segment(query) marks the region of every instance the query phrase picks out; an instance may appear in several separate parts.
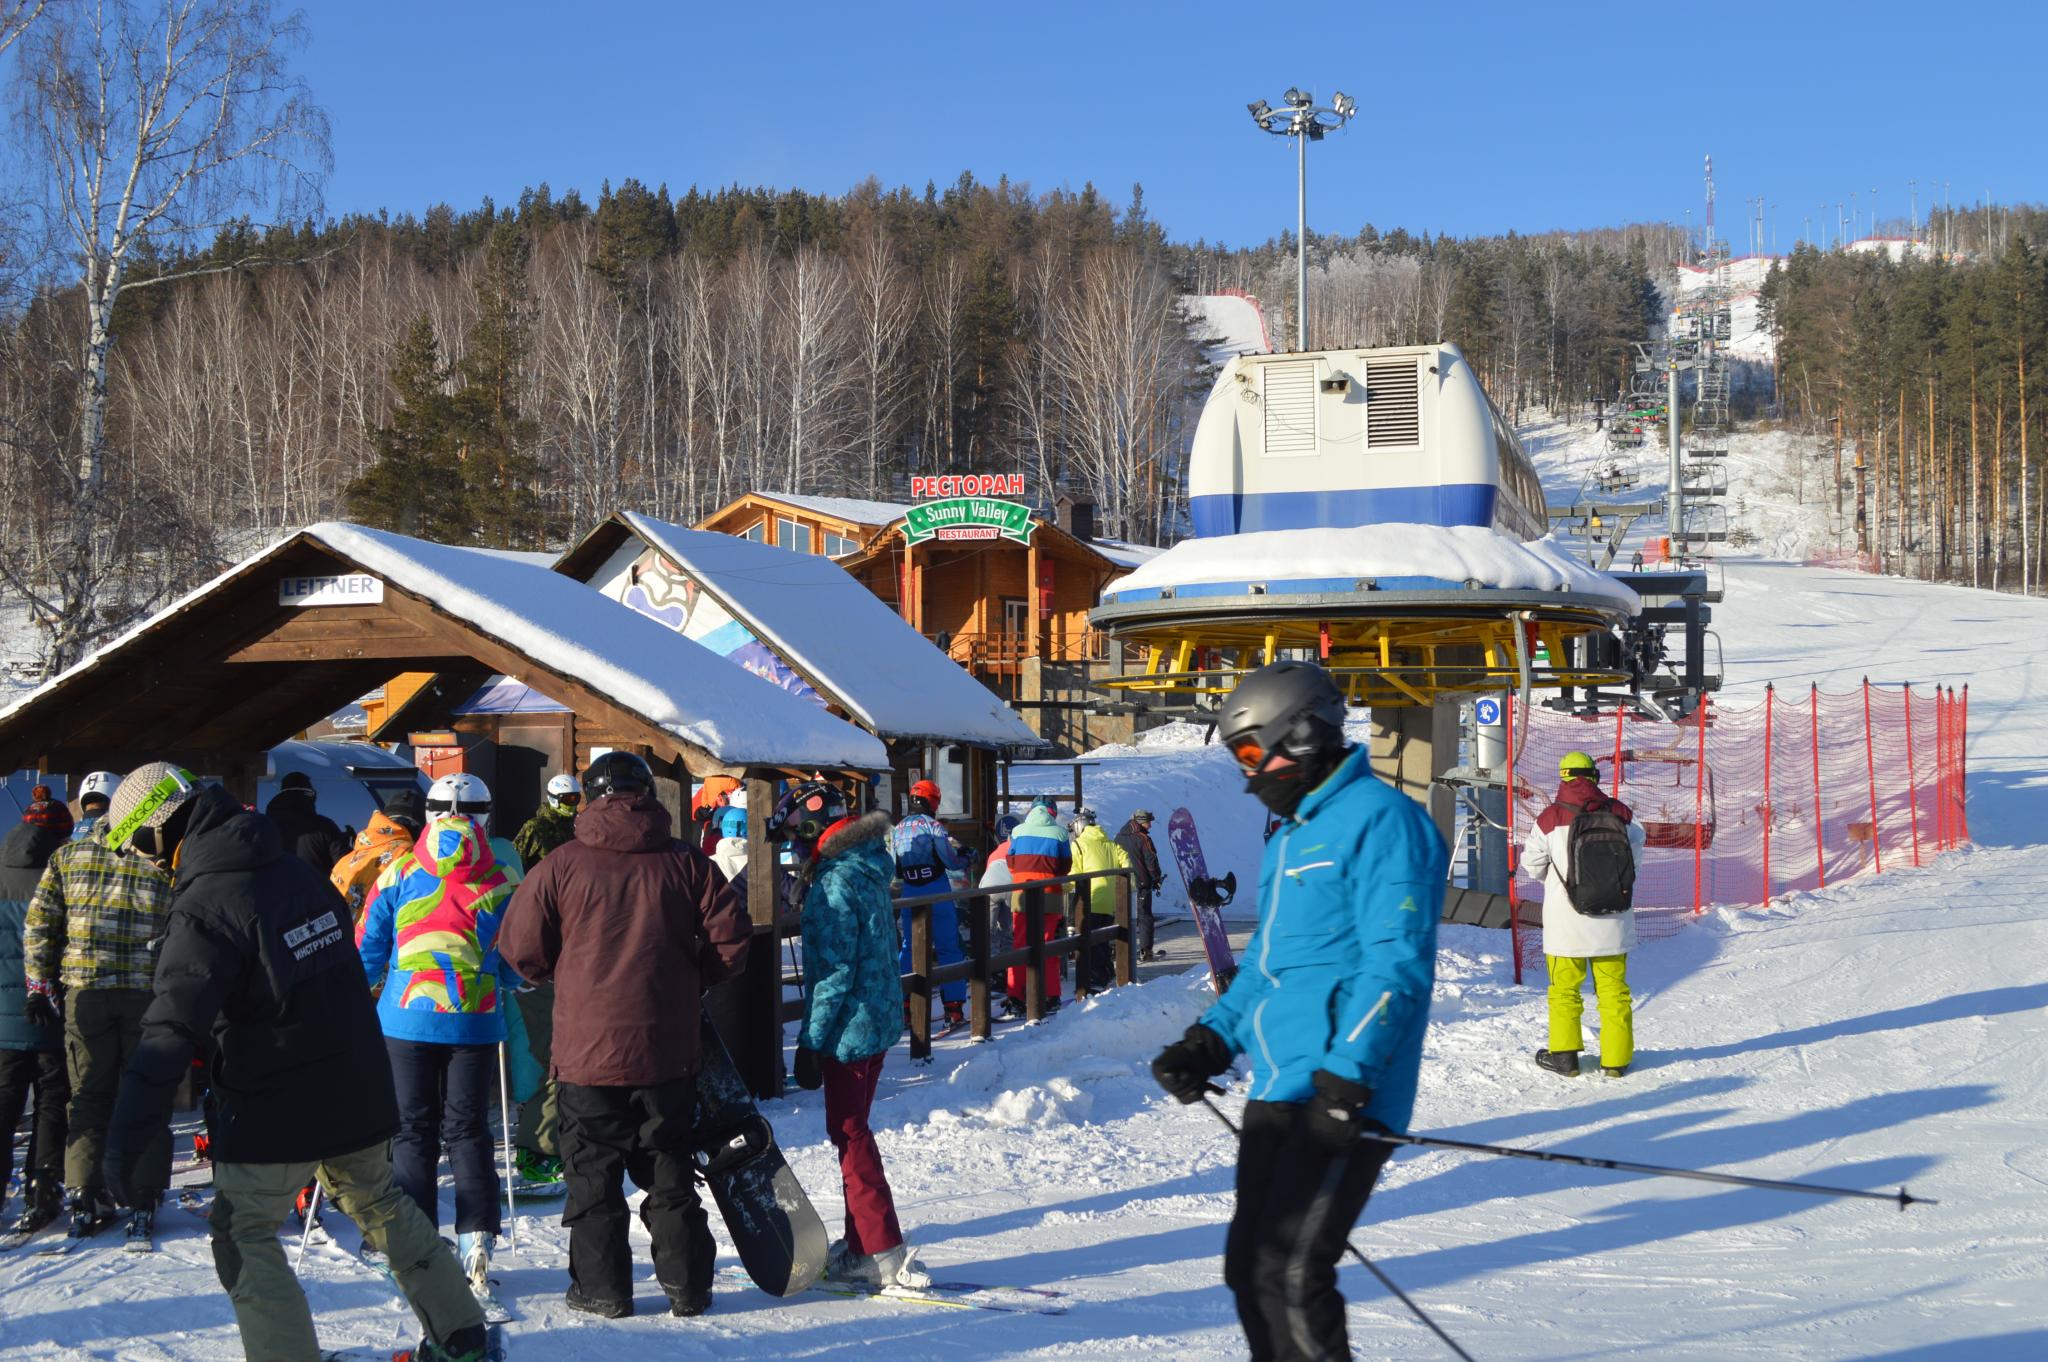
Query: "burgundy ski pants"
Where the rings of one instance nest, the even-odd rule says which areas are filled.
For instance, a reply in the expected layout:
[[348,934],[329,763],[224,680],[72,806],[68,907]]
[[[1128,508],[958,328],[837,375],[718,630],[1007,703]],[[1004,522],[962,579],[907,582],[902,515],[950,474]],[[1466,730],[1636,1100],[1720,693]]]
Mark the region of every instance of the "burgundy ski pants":
[[879,1054],[845,1064],[821,1055],[827,1134],[839,1154],[846,1211],[845,1240],[849,1252],[865,1255],[886,1252],[904,1242],[879,1150],[867,1121],[885,1057]]

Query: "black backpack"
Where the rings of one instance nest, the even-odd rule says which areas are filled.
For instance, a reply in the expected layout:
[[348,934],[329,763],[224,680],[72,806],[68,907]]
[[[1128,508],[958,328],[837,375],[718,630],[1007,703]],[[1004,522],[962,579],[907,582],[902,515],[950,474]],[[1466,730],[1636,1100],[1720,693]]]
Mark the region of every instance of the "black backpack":
[[1565,885],[1572,908],[1584,916],[1607,916],[1631,910],[1636,868],[1625,820],[1608,809],[1580,809],[1568,827]]

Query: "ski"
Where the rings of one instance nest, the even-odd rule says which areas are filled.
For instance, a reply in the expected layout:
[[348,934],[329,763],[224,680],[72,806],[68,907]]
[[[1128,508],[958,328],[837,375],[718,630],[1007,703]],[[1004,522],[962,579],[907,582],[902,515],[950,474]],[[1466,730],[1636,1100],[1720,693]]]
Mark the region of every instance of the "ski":
[[[323,1350],[320,1354],[321,1362],[410,1362],[416,1356],[416,1349],[411,1347],[392,1349],[363,1347],[334,1350]],[[487,1328],[485,1357],[487,1362],[504,1362],[505,1353],[501,1327],[494,1324]]]
[[472,1281],[470,1285],[473,1296],[483,1311],[486,1322],[494,1325],[504,1323],[512,1318],[510,1310],[495,1293],[491,1284]]
[[0,1252],[12,1251],[23,1246],[39,1233],[57,1223],[60,1217],[55,1215],[31,1222],[31,1216],[25,1212],[4,1235],[0,1235]]
[[94,1220],[84,1233],[67,1233],[64,1239],[36,1251],[39,1256],[60,1256],[67,1255],[92,1238],[115,1223],[115,1217],[107,1216]]
[[202,1221],[209,1221],[211,1206],[211,1187],[182,1187],[177,1189],[176,1205],[180,1210],[192,1215]]
[[963,1292],[949,1289],[966,1284],[934,1282],[930,1287],[920,1289],[886,1288],[859,1283],[821,1280],[812,1289],[828,1294],[849,1298],[862,1298],[956,1309],[967,1309],[1016,1314],[1064,1315],[1069,1307],[1064,1303],[1040,1298],[1035,1301],[1005,1301],[981,1298],[984,1292],[1007,1290],[1003,1288],[971,1287]]

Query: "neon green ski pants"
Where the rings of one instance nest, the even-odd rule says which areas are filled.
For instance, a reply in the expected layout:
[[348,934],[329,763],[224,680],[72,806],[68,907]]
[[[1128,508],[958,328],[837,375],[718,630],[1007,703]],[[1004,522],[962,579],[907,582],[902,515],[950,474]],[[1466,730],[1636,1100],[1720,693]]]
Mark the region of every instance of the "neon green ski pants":
[[1605,1067],[1621,1067],[1630,1064],[1633,1054],[1632,1000],[1626,979],[1626,954],[1586,958],[1546,956],[1548,972],[1549,1048],[1553,1053],[1577,1052],[1583,1048],[1581,1020],[1584,1005],[1582,991],[1589,972],[1594,983],[1600,1020],[1600,1063]]

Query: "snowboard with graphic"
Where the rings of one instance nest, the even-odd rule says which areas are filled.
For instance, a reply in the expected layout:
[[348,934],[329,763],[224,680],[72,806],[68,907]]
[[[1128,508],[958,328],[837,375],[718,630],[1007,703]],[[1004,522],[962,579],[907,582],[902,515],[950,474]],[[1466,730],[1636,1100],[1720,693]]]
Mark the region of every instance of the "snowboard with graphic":
[[1209,966],[1212,982],[1219,996],[1224,991],[1238,968],[1219,909],[1235,891],[1235,876],[1221,883],[1210,876],[1191,812],[1183,806],[1172,811],[1167,828],[1168,840],[1186,892]]
[[701,1066],[696,1085],[696,1155],[699,1169],[721,1213],[743,1266],[756,1284],[771,1295],[785,1297],[804,1291],[820,1278],[826,1262],[828,1239],[826,1228],[780,1151],[769,1123],[759,1110],[708,1014],[703,1019]]

